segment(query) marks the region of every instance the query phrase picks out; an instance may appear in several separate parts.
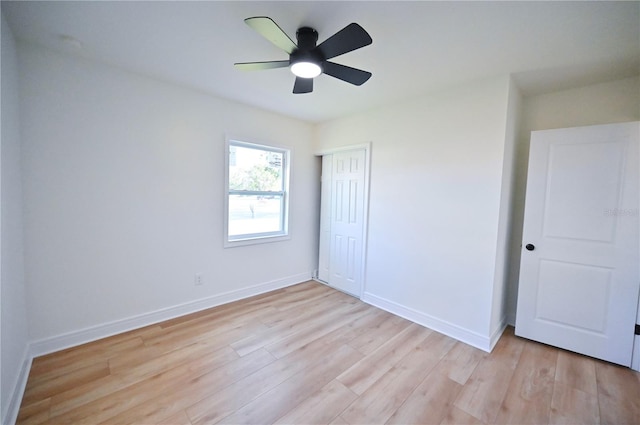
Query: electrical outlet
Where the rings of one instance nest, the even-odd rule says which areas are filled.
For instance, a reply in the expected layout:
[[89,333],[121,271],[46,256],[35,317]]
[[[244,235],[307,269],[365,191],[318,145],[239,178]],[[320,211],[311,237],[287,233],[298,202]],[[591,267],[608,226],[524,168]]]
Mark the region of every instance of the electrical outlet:
[[202,273],[196,273],[194,279],[194,283],[196,286],[203,285],[203,278]]

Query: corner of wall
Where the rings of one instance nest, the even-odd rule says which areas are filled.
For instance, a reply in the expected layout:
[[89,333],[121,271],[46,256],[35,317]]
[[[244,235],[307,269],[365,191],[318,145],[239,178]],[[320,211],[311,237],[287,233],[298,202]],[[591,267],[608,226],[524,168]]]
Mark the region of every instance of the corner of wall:
[[0,23],[1,37],[1,69],[0,78],[2,82],[0,157],[1,161],[0,186],[0,226],[2,230],[0,234],[0,300],[1,324],[0,328],[1,348],[0,416],[3,424],[12,424],[16,419],[30,367],[29,340],[27,318],[23,244],[21,140],[19,109],[19,75],[17,59],[16,44],[10,28],[2,14]]
[[33,357],[31,350],[31,345],[26,345],[20,368],[17,372],[15,383],[13,387],[14,389],[7,404],[5,416],[2,419],[2,424],[5,425],[15,424],[17,420],[22,400],[25,390],[32,363]]
[[640,336],[636,335],[634,341],[633,357],[632,360],[631,369],[640,372]]
[[515,284],[512,279],[511,270],[515,255],[513,248],[514,220],[516,197],[516,184],[517,137],[520,125],[522,96],[512,77],[509,77],[507,84],[505,125],[501,196],[500,203],[497,247],[492,304],[489,333],[491,341],[491,348],[498,341],[493,338],[501,335],[508,321],[511,300],[510,295],[513,291]]

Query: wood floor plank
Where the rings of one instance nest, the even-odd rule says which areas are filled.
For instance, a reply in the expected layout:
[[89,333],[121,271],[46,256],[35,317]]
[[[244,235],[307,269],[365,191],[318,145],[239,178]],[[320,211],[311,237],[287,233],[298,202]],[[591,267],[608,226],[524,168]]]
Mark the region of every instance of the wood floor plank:
[[89,366],[83,367],[60,376],[46,380],[37,384],[27,386],[23,398],[23,403],[27,405],[55,395],[83,384],[83,383],[105,377],[110,374],[108,363],[104,361]]
[[362,354],[348,345],[341,345],[329,357],[311,367],[301,371],[274,388],[248,403],[229,416],[223,419],[223,423],[240,424],[273,423],[280,417],[287,413],[330,382],[337,375],[362,358]]
[[17,423],[24,425],[37,425],[45,423],[49,419],[51,400],[50,398],[46,398],[22,407],[21,406],[17,419]]
[[330,306],[344,303],[345,294],[337,292],[322,293],[316,296],[300,302],[286,309],[281,308],[279,309],[274,308],[272,313],[262,316],[261,320],[268,328],[287,326],[307,317],[317,317],[318,314],[326,313]]
[[258,371],[237,382],[233,385],[202,400],[187,409],[187,413],[194,424],[214,423],[238,410],[259,396],[285,381],[299,372],[324,362],[333,355],[336,349],[335,345],[326,343],[322,337],[315,341],[266,366]]
[[181,345],[201,339],[211,338],[219,334],[225,333],[235,329],[245,329],[247,332],[245,337],[256,331],[262,330],[266,328],[255,316],[255,314],[247,314],[241,320],[235,321],[231,319],[204,321],[198,323],[191,327],[182,325],[170,328],[167,332],[144,339],[145,346],[154,346],[177,347]]
[[454,381],[462,385],[466,383],[469,378],[481,360],[486,357],[486,353],[472,346],[459,342],[457,342],[453,348],[447,353],[448,355],[444,358],[439,366],[441,372]]
[[310,280],[306,282],[284,288],[283,290],[286,296],[278,297],[278,301],[281,300],[288,300],[287,296],[293,294],[298,294],[304,293],[308,297],[310,293],[328,292],[332,292],[332,289],[328,286],[319,282]]
[[[210,308],[188,315],[175,318],[161,323],[160,326],[166,331],[197,326],[202,323],[218,323],[232,320],[237,323],[241,323],[247,320],[252,320],[262,315],[271,313],[277,310],[272,306],[276,302],[281,302],[288,297],[300,296],[289,294],[283,289],[273,291]],[[311,292],[313,288],[308,287]]]
[[[335,346],[339,346],[348,343],[379,323],[384,315],[388,313],[378,309],[370,308],[353,320],[319,337],[314,343],[318,341],[322,341],[326,344],[331,344]],[[339,309],[328,307],[324,314],[325,316],[337,313]],[[234,343],[232,345],[234,348],[238,345]]]
[[339,416],[329,423],[329,425],[350,425],[345,419],[340,416]]
[[341,415],[344,420],[354,423],[385,423],[404,402],[407,398],[441,360],[456,342],[450,338],[434,332],[428,336],[371,386],[347,408]]
[[454,404],[460,409],[486,423],[493,423],[498,413],[508,389],[509,383],[513,375],[514,370],[507,366],[488,361],[485,358],[477,367],[474,372],[464,386]]
[[281,340],[265,346],[265,348],[275,356],[281,358],[301,347],[317,339],[358,319],[367,313],[368,307],[362,304],[348,305],[347,310],[341,311],[339,315],[332,315],[327,317],[333,317],[333,320],[323,321],[319,321]]
[[[49,368],[46,372],[39,373],[32,371],[31,372],[26,389],[45,384],[47,382],[58,379],[63,375],[77,372],[79,369],[95,367],[100,367],[108,363],[108,356],[95,356],[89,355],[84,358],[76,361],[67,363],[58,367]],[[138,346],[142,347],[142,343]],[[30,379],[32,375],[34,379]]]
[[192,425],[184,409],[176,414],[160,422],[146,422],[149,423],[154,423],[160,425]]
[[310,281],[57,352],[34,359],[17,419],[17,425],[107,424],[200,425],[218,423],[329,423],[340,425],[395,423],[485,424],[510,423],[593,424],[640,424],[640,373],[517,337],[509,326],[490,355],[486,353],[367,304],[327,286]]
[[334,379],[318,391],[310,396],[275,422],[280,425],[289,424],[327,424],[334,420],[357,396],[340,382]]
[[507,330],[497,344],[492,353],[480,361],[467,381],[455,402],[456,407],[486,423],[493,423],[498,414],[521,354],[524,347],[524,341],[514,336],[512,330]]
[[351,342],[350,345],[366,355],[370,354],[398,333],[408,326],[410,322],[403,318],[389,314],[386,319],[378,326]]
[[485,425],[485,423],[473,416],[460,409],[453,405],[440,423],[440,425]]
[[545,345],[527,341],[513,376],[496,420],[498,424],[534,424],[548,423],[549,419],[555,378],[555,370],[558,354],[558,350]]
[[91,382],[55,396],[52,398],[51,415],[51,423],[73,423],[90,417],[96,423],[118,414],[135,406],[155,397],[164,390],[171,390],[176,386],[202,375],[237,358],[237,354],[231,353],[227,350],[220,350],[211,355],[200,358],[189,363],[180,365],[152,376],[145,376],[143,380],[134,371],[123,376],[111,375],[103,379]]
[[359,395],[363,394],[369,387],[428,336],[433,331],[416,324],[410,324],[400,332],[371,354],[337,377],[337,379],[354,392]]
[[331,293],[331,289],[324,285],[316,283],[312,283],[303,288],[299,289],[285,288],[283,295],[273,299],[265,300],[260,300],[259,304],[251,301],[248,305],[252,307],[258,305],[262,306],[267,305],[276,310],[285,310],[299,305],[307,300],[312,300],[321,297],[326,294]]
[[[378,323],[386,312],[374,308],[366,310],[365,313],[359,316],[354,320],[323,335],[311,344],[317,344],[321,343],[327,345],[339,346],[348,343],[359,336]],[[332,314],[336,312],[329,309]]]
[[138,336],[118,340],[114,337],[108,338],[111,342],[96,341],[88,344],[39,357],[34,359],[30,373],[29,385],[33,385],[43,381],[47,380],[51,377],[58,377],[62,374],[65,374],[77,369],[106,361],[110,357],[119,353],[127,351],[144,346],[142,338]]
[[294,312],[286,311],[287,319],[276,318],[277,322],[266,322],[267,329],[261,332],[257,332],[241,340],[235,342],[230,345],[242,356],[247,354],[253,351],[276,343],[283,340],[300,331],[314,325],[322,327],[333,317],[328,313],[337,314],[354,308],[352,304],[335,304],[336,297],[329,295],[322,302],[317,305],[312,305],[307,310],[303,309],[297,314]]
[[227,387],[270,364],[276,360],[272,355],[265,350],[258,350],[248,355],[235,359],[207,373],[195,377],[181,386],[122,412],[105,420],[102,424],[119,424],[128,423],[153,424],[164,421],[180,412],[186,413],[186,408],[214,393]]
[[487,358],[489,361],[500,364],[515,370],[520,359],[526,340],[523,339],[516,336],[512,327],[507,327],[502,336],[492,351]]
[[236,328],[225,331],[217,332],[210,331],[201,333],[201,336],[185,339],[182,344],[174,345],[174,343],[160,343],[137,350],[125,353],[112,357],[109,361],[110,370],[112,374],[125,373],[129,370],[145,364],[150,365],[154,360],[158,360],[164,358],[178,358],[182,355],[186,355],[188,349],[198,352],[211,352],[226,347],[230,344],[240,339],[252,334],[257,331],[255,327],[242,325]]
[[160,355],[146,362],[132,366],[122,367],[111,371],[112,375],[122,375],[137,376],[142,380],[181,365],[196,361],[205,357],[210,357],[223,358],[225,362],[230,361],[238,357],[234,350],[227,345],[221,345],[216,341],[199,341],[185,347]]
[[221,317],[228,317],[236,312],[241,311],[249,313],[256,309],[267,308],[271,299],[277,299],[285,294],[285,289],[279,289],[273,291],[245,299],[224,304],[187,315],[177,317],[163,322],[159,324],[163,329],[168,330],[173,327],[189,326],[189,324],[195,324],[202,320],[209,321],[215,320]]
[[[185,333],[189,334],[200,330],[207,331],[214,327],[222,331],[247,324],[252,324],[256,325],[261,322],[262,318],[278,311],[273,308],[265,306],[244,307],[238,304],[235,308],[228,311],[219,311],[215,310],[206,315],[196,319],[180,323],[165,329],[164,335],[171,334],[175,336]],[[142,337],[146,345],[153,345],[156,340],[152,336]]]
[[597,395],[591,394],[561,383],[556,382],[553,392],[549,423],[555,425],[592,424],[600,424],[600,419],[598,401]]
[[597,384],[595,366],[595,360],[585,356],[563,350],[558,353],[555,381],[571,387],[593,395],[597,396]]
[[305,306],[309,301],[322,300],[327,295],[332,295],[336,296],[337,302],[355,304],[358,300],[353,297],[338,291],[338,293],[324,285],[320,285],[320,288],[313,288],[318,290],[312,293],[297,294],[297,298],[293,298],[285,301],[283,300],[279,300],[272,304],[275,309],[281,312],[290,311],[301,306]]
[[452,407],[454,402],[462,387],[463,386],[450,379],[445,375],[436,367],[416,389],[411,394],[386,423],[389,424],[439,424],[445,417]]
[[202,321],[209,322],[220,319],[229,319],[242,320],[243,315],[255,313],[257,311],[269,314],[278,310],[273,306],[280,305],[286,305],[290,302],[306,298],[309,299],[319,294],[326,294],[331,292],[326,286],[318,284],[314,282],[307,282],[290,287],[283,288],[237,301],[225,304],[198,312],[162,322],[160,326],[166,329],[173,327],[190,326],[198,323]]
[[354,320],[335,330],[323,337],[329,343],[340,345],[344,344],[348,344],[356,338],[367,332],[371,329],[376,327],[388,314],[388,313],[376,308],[372,309],[368,309],[365,313]]
[[602,424],[640,424],[640,382],[638,373],[626,368],[620,366],[607,363],[600,361],[596,361],[596,372],[600,417]]

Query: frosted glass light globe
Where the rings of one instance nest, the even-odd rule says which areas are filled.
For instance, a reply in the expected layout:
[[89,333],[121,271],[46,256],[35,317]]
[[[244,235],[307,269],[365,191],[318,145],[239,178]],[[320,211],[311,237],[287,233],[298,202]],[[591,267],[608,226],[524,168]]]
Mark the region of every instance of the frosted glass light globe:
[[321,74],[322,71],[319,65],[311,62],[305,62],[303,61],[295,63],[291,66],[291,70],[293,74],[299,77],[304,78],[312,78],[316,77]]

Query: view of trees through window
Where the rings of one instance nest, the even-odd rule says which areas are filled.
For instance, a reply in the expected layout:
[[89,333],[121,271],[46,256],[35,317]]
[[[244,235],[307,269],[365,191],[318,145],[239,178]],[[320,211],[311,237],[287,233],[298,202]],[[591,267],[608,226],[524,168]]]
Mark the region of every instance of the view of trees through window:
[[284,204],[285,198],[284,187],[284,152],[256,146],[250,146],[231,143],[229,151],[229,189],[228,234],[230,240],[251,237],[256,237],[282,234],[284,230]]

